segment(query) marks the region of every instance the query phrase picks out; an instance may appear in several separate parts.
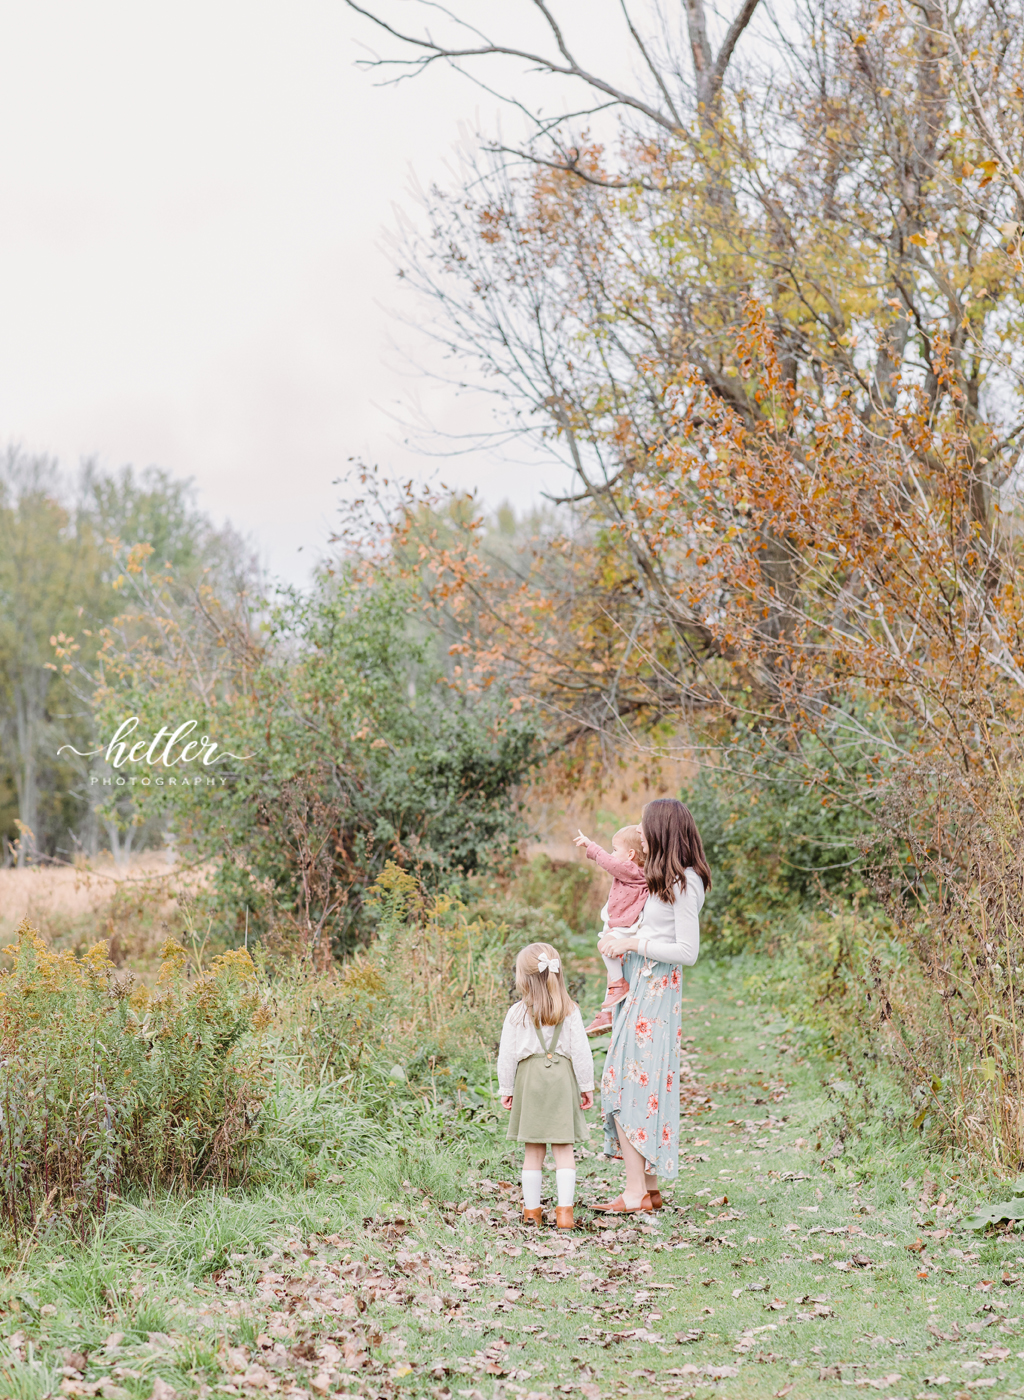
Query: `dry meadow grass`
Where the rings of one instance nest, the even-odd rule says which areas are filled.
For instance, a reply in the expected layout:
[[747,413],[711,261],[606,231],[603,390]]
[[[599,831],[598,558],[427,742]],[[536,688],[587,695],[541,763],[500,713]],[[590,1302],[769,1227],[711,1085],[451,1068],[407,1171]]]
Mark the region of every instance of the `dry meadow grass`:
[[147,962],[165,936],[181,926],[174,896],[182,883],[182,872],[168,864],[163,853],[146,852],[122,867],[105,860],[72,866],[35,866],[22,869],[0,869],[0,953],[11,943],[19,925],[26,919],[48,944],[80,951],[101,940],[109,940],[111,959],[116,963]]

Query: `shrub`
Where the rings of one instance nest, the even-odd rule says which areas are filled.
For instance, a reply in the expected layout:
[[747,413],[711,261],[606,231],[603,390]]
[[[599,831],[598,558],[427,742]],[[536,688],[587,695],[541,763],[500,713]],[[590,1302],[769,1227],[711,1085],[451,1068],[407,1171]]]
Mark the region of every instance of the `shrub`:
[[[702,933],[724,953],[736,952],[758,941],[769,927],[775,936],[781,923],[800,911],[820,907],[823,895],[831,902],[850,903],[866,893],[861,864],[869,823],[862,809],[807,782],[794,767],[784,771],[776,760],[765,756],[755,742],[738,741],[716,766],[704,767],[681,796],[694,813],[715,883],[701,917]],[[806,749],[822,748],[814,736],[807,736]],[[810,754],[802,754],[801,762],[810,763]]]
[[459,886],[469,876],[505,869],[512,861],[525,828],[517,791],[538,757],[536,722],[516,710],[500,685],[454,687],[448,684],[431,638],[417,637],[415,596],[405,587],[367,580],[349,569],[320,575],[308,594],[287,591],[266,607],[265,630],[220,616],[212,599],[200,607],[177,597],[172,579],[141,583],[150,622],[130,646],[112,632],[104,652],[105,682],[97,691],[98,718],[111,734],[126,714],[140,716],[140,732],[155,734],[175,714],[195,717],[200,729],[221,735],[226,749],[204,773],[202,797],[186,805],[179,800],[183,770],[168,773],[157,762],[150,785],[130,788],[136,818],[169,819],[183,849],[209,862],[209,890],[200,894],[224,939],[241,943],[245,927],[307,952],[319,968],[368,939],[372,931],[363,898],[389,858],[413,869],[433,889]]
[[13,971],[0,976],[0,1215],[15,1233],[57,1213],[84,1221],[89,1212],[101,1213],[112,1195],[137,1186],[192,1186],[207,1179],[227,1183],[245,1176],[252,1150],[261,1135],[261,1110],[267,1094],[266,1059],[262,1042],[270,1021],[249,955],[241,950],[224,954],[190,982],[184,948],[171,941],[165,944],[157,987],[153,992],[116,973],[101,943],[82,956],[49,951],[27,923],[18,929]]
[[416,879],[389,862],[368,895],[378,915],[377,933],[367,948],[356,950],[345,964],[317,975],[307,961],[292,960],[273,969],[273,991],[277,1011],[280,1054],[300,1068],[304,1083],[330,1083],[363,1114],[380,1123],[429,1107],[457,1117],[461,1110],[490,1109],[489,1096],[478,1091],[488,1085],[489,1065],[508,1005],[507,926],[484,917],[475,917],[451,895],[426,893]]
[[514,888],[516,897],[538,915],[562,922],[571,935],[596,937],[601,928],[600,911],[606,897],[606,878],[594,862],[557,860],[545,855],[538,855],[528,862],[518,874]]

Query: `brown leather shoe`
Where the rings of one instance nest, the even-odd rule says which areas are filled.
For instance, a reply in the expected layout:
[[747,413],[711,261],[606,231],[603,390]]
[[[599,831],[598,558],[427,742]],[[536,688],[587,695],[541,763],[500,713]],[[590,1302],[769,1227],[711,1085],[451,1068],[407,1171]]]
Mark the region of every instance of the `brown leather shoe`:
[[639,1206],[635,1207],[630,1207],[625,1203],[624,1196],[621,1195],[612,1202],[592,1206],[595,1211],[607,1213],[636,1213],[651,1212],[653,1208],[650,1193],[645,1193]]
[[655,1188],[648,1192],[651,1202],[652,1208],[655,1212],[663,1209],[664,1203],[659,1189]]
[[524,1208],[523,1213],[523,1224],[532,1225],[540,1226],[543,1222],[542,1208]]
[[556,1209],[556,1228],[559,1230],[570,1230],[574,1229],[573,1206],[564,1207],[559,1205]]

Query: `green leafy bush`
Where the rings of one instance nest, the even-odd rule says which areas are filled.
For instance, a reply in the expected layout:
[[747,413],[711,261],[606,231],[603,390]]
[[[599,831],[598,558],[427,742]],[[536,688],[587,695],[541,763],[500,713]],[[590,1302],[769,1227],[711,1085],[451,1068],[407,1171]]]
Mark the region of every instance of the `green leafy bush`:
[[293,960],[273,969],[272,987],[277,1010],[279,1052],[300,1070],[304,1083],[330,1084],[364,1116],[380,1124],[440,1108],[455,1118],[462,1111],[491,1108],[487,1087],[490,1064],[508,1004],[509,926],[471,912],[451,894],[427,892],[414,877],[390,862],[368,894],[377,914],[377,931],[369,946],[356,950],[345,963],[318,975],[305,961]]
[[[870,819],[863,809],[796,776],[775,757],[764,754],[753,741],[738,743],[717,766],[704,767],[681,796],[694,813],[714,879],[713,891],[701,915],[702,934],[725,952],[736,952],[756,942],[770,929],[774,935],[799,910],[819,906],[823,898],[848,904],[866,894],[861,864]],[[802,762],[810,768],[812,760],[805,754]],[[818,742],[808,737],[808,747]]]
[[188,980],[184,948],[168,941],[154,992],[118,975],[100,943],[82,957],[50,951],[26,923],[19,930],[13,970],[0,976],[0,1216],[16,1234],[54,1213],[81,1220],[103,1211],[112,1194],[155,1185],[190,1187],[206,1179],[226,1183],[244,1177],[262,1130],[262,1109],[269,1089],[263,1039],[271,1021],[247,952],[230,952],[214,960],[208,971]]
[[[190,716],[240,758],[213,767],[217,779],[183,802],[180,769],[131,788],[130,800],[140,812],[157,810],[195,856],[211,860],[209,907],[223,939],[240,942],[244,928],[305,952],[321,970],[333,952],[346,953],[373,930],[362,899],[388,860],[396,860],[432,889],[461,885],[468,876],[508,868],[525,829],[516,794],[538,752],[535,723],[515,712],[499,686],[455,688],[437,665],[433,640],[414,636],[413,599],[402,586],[343,575],[321,577],[309,593],[286,592],[268,612],[261,636],[250,620],[229,624],[207,599],[210,617],[183,604],[174,615],[166,579],[148,603],[153,612],[162,604],[173,619],[126,644],[112,633],[97,702],[110,731],[125,713],[140,715],[140,733],[153,734],[174,715]],[[197,687],[196,670],[206,666],[209,682]]]

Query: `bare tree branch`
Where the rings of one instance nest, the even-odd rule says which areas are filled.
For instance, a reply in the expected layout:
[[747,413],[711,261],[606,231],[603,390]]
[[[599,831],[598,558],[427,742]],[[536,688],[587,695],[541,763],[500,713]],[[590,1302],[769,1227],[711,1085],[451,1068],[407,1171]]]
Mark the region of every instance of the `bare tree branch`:
[[[449,46],[426,35],[418,36],[397,29],[372,10],[352,0],[344,3],[400,42],[421,51],[420,58],[378,58],[362,61],[369,68],[402,68],[420,72],[440,59],[456,65],[464,60],[500,56],[520,59],[549,74],[575,78],[619,104],[641,114],[672,133],[684,126],[677,102],[673,100],[666,75],[659,67],[630,16],[624,0],[619,0],[630,35],[665,102],[665,110],[659,110],[639,95],[631,93],[586,68],[577,60],[547,0],[531,0],[534,6],[544,18],[562,61],[528,50],[491,41],[482,32],[442,6],[430,6],[482,40],[477,46]],[[743,0],[740,11],[730,25],[716,59],[708,38],[703,0],[686,0],[686,12],[699,101],[708,109],[719,92],[739,38],[749,24],[760,0]]]
[[381,59],[363,61],[368,67],[414,67],[420,72],[439,59],[449,61],[498,55],[520,59],[553,74],[576,78],[622,105],[642,113],[664,129],[675,132],[679,122],[673,117],[660,112],[641,99],[626,92],[583,68],[565,47],[560,32],[539,0],[534,1],[552,24],[559,48],[566,60],[562,65],[539,54],[505,45],[487,43],[475,48],[448,48],[427,38],[421,38],[401,32],[353,0],[344,0],[347,5],[402,42],[426,52],[419,60]]
[[986,113],[969,67],[957,38],[948,5],[944,3],[942,9],[945,32],[951,44],[957,65],[969,97],[968,105],[974,116],[985,140],[1000,163],[1001,173],[1008,179],[1016,194],[1021,207],[1024,208],[1024,180],[1016,170],[1014,161],[1009,154]]
[[741,9],[729,27],[716,59],[711,77],[712,97],[716,95],[721,87],[727,68],[739,39],[751,20],[760,0],[744,0]]

